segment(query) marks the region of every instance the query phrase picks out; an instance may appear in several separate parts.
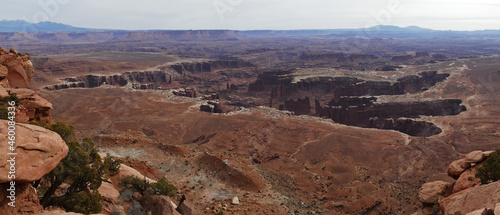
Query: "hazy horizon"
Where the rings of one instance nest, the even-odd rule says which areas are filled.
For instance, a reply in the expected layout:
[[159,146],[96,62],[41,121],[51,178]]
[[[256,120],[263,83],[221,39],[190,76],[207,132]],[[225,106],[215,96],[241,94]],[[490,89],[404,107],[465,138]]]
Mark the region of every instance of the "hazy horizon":
[[121,1],[113,0],[103,1],[91,0],[85,1],[63,0],[29,0],[20,2],[14,1],[4,6],[4,12],[0,14],[0,20],[23,20],[34,23],[49,21],[85,28],[131,30],[171,30],[204,29],[259,30],[343,29],[354,29],[370,27],[378,25],[392,25],[401,27],[414,26],[437,30],[475,30],[500,29],[500,16],[497,12],[500,8],[500,3],[492,0],[433,0],[360,0],[348,2],[342,1],[312,0],[307,2],[296,0],[251,0],[189,0],[172,2],[160,0],[138,1]]

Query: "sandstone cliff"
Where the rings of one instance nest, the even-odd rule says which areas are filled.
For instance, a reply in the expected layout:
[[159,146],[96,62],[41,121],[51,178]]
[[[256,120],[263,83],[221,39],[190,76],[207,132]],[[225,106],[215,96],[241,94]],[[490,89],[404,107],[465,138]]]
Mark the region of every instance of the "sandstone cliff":
[[31,79],[34,72],[33,66],[30,60],[30,56],[24,52],[22,54],[11,48],[9,52],[0,47],[0,97],[4,97],[16,95],[20,101],[18,108],[16,108],[16,121],[22,122],[37,121],[44,121],[49,124],[53,122],[49,111],[52,109],[52,104],[37,95],[30,87]]

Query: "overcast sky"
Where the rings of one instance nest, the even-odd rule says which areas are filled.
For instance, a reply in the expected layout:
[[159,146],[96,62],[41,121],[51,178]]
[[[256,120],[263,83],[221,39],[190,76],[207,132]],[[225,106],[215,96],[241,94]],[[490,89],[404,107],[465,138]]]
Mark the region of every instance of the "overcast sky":
[[233,29],[238,30],[261,29],[321,29],[360,28],[369,27],[380,24],[404,27],[413,25],[428,28],[443,30],[469,30],[500,29],[500,1],[496,0],[174,0],[39,0],[0,0],[4,2],[0,15],[0,20],[12,20],[23,19],[31,22],[48,21],[63,23],[79,27],[134,30],[147,29]]

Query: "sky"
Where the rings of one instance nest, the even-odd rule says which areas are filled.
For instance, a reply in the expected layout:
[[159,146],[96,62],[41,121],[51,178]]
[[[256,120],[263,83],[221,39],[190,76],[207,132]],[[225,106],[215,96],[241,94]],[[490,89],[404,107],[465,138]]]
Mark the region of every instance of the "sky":
[[49,21],[90,28],[134,30],[159,29],[225,29],[244,30],[267,29],[281,30],[304,29],[347,29],[371,27],[377,25],[416,26],[438,30],[471,30],[500,29],[500,1],[496,0],[174,0],[34,0],[0,0],[3,4],[0,16],[0,20],[24,20],[35,23],[43,21]]

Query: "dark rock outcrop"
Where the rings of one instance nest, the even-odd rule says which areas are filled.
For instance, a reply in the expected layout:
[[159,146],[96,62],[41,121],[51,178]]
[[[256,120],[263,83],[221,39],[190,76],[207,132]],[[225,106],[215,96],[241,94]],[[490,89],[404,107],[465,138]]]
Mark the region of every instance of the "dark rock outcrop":
[[271,72],[260,74],[255,82],[249,85],[249,92],[269,91],[272,98],[285,98],[292,97],[299,92],[314,92],[331,95],[335,98],[339,98],[343,96],[357,96],[398,95],[408,93],[414,93],[424,91],[435,85],[437,83],[445,80],[450,75],[438,73],[436,71],[422,72],[417,75],[407,76],[399,79],[393,83],[386,81],[366,81],[361,79],[348,77],[319,77],[303,79],[293,83],[294,78],[289,75],[292,72],[286,71],[281,72]]
[[197,92],[195,88],[187,88],[185,89],[181,89],[173,91],[173,94],[177,96],[187,97],[192,98],[196,98],[197,94]]
[[206,104],[202,104],[200,107],[200,111],[212,113],[223,113],[223,110],[222,110],[220,101],[215,101],[216,100],[212,101],[208,101]]
[[301,115],[305,115],[310,113],[311,111],[311,107],[309,97],[306,97],[303,99],[298,98],[297,101],[290,99],[292,100],[289,100],[285,101],[284,106],[282,104],[280,107],[281,110],[287,110],[292,111],[296,114]]
[[171,76],[167,73],[163,71],[134,71],[130,72],[126,72],[122,74],[118,75],[104,76],[92,75],[82,76],[74,78],[66,78],[64,83],[59,84],[46,87],[44,89],[51,90],[56,90],[72,88],[93,88],[105,85],[118,86],[122,87],[131,84],[133,89],[155,89],[166,84],[171,83]]
[[[443,132],[440,128],[429,122],[415,120],[422,115],[429,116],[439,116],[456,115],[467,109],[461,104],[461,100],[456,99],[440,100],[424,102],[392,103],[376,103],[376,98],[369,96],[388,95],[396,95],[426,91],[431,87],[445,80],[449,75],[433,71],[421,72],[416,75],[412,75],[400,78],[394,82],[384,81],[366,81],[358,78],[348,77],[318,77],[308,78],[297,81],[290,71],[278,71],[260,74],[255,82],[249,85],[249,92],[262,94],[270,91],[270,104],[271,108],[276,100],[284,103],[279,105],[280,109],[292,111],[296,114],[310,114],[310,95],[315,97],[315,104],[316,116],[329,118],[338,123],[361,127],[398,130],[413,136],[431,136]],[[328,97],[334,99],[325,102]],[[323,100],[317,100],[318,96]]]
[[457,99],[440,100],[423,102],[393,103],[375,103],[376,97],[341,97],[343,98],[331,100],[326,106],[318,107],[320,101],[316,101],[316,111],[317,116],[329,118],[338,123],[355,126],[362,127],[397,130],[404,133],[414,136],[430,136],[441,133],[441,129],[429,122],[414,120],[421,115],[432,116],[439,116],[456,115],[466,110],[465,106],[461,105],[462,101]]
[[256,66],[248,62],[243,61],[231,60],[217,60],[215,61],[202,62],[184,63],[180,63],[172,65],[171,68],[175,70],[177,72],[181,74],[185,72],[195,73],[212,72],[216,70],[227,69],[234,69],[246,67],[254,67]]

